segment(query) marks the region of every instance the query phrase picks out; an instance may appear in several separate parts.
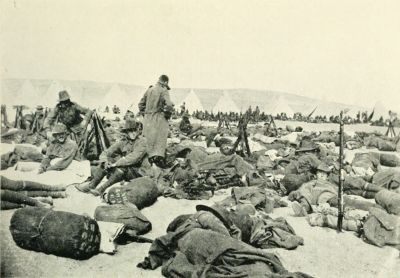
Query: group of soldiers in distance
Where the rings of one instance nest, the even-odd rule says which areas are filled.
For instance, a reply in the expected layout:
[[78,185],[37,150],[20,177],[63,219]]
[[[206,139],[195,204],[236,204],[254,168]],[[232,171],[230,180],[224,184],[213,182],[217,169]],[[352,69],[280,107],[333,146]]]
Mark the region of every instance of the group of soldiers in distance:
[[[250,106],[245,113],[229,112],[230,113],[219,112],[215,113],[207,111],[193,111],[191,115],[193,119],[198,119],[204,121],[213,121],[238,122],[246,112],[249,119],[249,123],[270,122],[272,118],[276,120],[289,120],[305,122],[320,123],[340,123],[339,115],[331,115],[330,117],[318,115],[313,117],[312,113],[308,115],[304,115],[300,112],[295,113],[291,119],[285,112],[275,115],[271,115],[264,112],[261,112],[258,106],[254,109]],[[30,130],[34,132],[43,129],[44,120],[50,112],[50,109],[45,109],[40,104],[33,113],[23,115],[23,119],[20,120],[22,126],[16,126],[16,127]],[[354,118],[346,114],[343,119],[345,124],[350,124],[369,123],[376,126],[383,126],[388,125],[388,121],[396,125],[398,124],[398,120],[395,114],[389,111],[389,116],[387,120],[382,117],[375,121],[371,121],[372,115],[366,111],[364,112],[359,111]],[[191,116],[184,103],[180,107],[180,109],[176,109],[173,114],[173,118],[179,118],[184,115]],[[113,105],[111,109],[107,105],[104,111],[105,113],[111,112],[114,114],[121,114],[119,106]],[[5,108],[2,104],[2,116],[5,116]],[[132,113],[130,110],[128,113]]]
[[[260,111],[258,106],[253,110],[251,105],[247,111],[251,123],[268,122],[271,120],[271,116],[275,119],[284,121],[291,120],[302,122],[323,123],[339,123],[340,121],[339,115],[331,115],[330,117],[318,115],[314,117],[312,115],[304,115],[300,112],[295,113],[291,119],[284,111],[276,115],[271,115]],[[242,117],[244,113],[230,112],[229,113],[219,112],[215,113],[206,111],[199,111],[195,110],[191,115],[193,118],[205,121],[218,121],[222,119],[232,122],[237,122]],[[355,118],[348,115],[343,116],[343,120],[345,124],[351,124],[370,123],[376,126],[383,126],[387,124],[384,118],[382,117],[375,121],[371,121],[372,115],[365,111],[363,112],[359,111]],[[185,108],[185,104],[182,104],[180,108],[180,112],[176,112],[176,116],[189,115],[189,111]]]

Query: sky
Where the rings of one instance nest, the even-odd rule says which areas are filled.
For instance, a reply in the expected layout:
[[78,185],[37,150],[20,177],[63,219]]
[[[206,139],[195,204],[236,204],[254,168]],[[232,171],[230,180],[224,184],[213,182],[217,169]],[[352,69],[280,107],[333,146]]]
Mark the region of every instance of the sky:
[[170,76],[170,87],[189,88],[238,88],[261,89],[286,92],[327,100],[372,107],[379,100],[389,109],[400,110],[400,1],[338,0],[278,0],[274,1],[238,0],[180,0],[123,1],[119,0],[60,0],[54,1],[34,0],[1,0],[0,5],[0,52],[0,78],[84,80],[127,83],[146,86],[154,83],[159,75],[164,73]]

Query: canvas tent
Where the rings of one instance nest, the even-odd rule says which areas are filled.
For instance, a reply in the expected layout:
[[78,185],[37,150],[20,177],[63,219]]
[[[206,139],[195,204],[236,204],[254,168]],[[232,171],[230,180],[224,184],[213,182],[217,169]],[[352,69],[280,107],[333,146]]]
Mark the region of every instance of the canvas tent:
[[379,120],[382,116],[384,120],[389,118],[389,113],[388,113],[390,109],[388,109],[384,106],[382,102],[378,101],[375,105],[373,109],[374,113],[374,114],[372,118],[373,121]]
[[233,100],[231,98],[227,92],[225,91],[221,97],[219,99],[214,107],[212,111],[215,113],[220,112],[227,113],[231,112],[240,113],[240,110]]
[[13,95],[10,103],[14,105],[25,105],[29,107],[30,108],[34,107],[39,104],[40,100],[37,90],[35,88],[29,80],[25,80],[20,89],[17,93],[16,95]]
[[118,84],[114,84],[108,92],[102,101],[101,101],[104,107],[108,106],[111,108],[115,105],[121,109],[122,111],[126,110],[129,106],[129,102],[128,101],[129,97],[127,93],[123,90],[122,90]]
[[198,111],[203,111],[204,109],[202,104],[200,100],[196,94],[193,89],[192,89],[182,102],[181,105],[184,103],[185,103],[185,108],[191,113],[197,110]]
[[138,90],[138,89],[134,90],[129,91],[128,96],[129,94],[129,100],[130,104],[128,108],[131,111],[137,113],[139,109],[138,110],[138,105],[144,94],[142,89]]
[[263,109],[269,114],[275,116],[278,114],[283,113],[287,113],[285,114],[289,117],[293,117],[294,113],[293,109],[291,108],[284,97],[279,97],[275,102],[272,108],[273,109]]
[[42,97],[42,101],[41,105],[52,108],[53,107],[58,103],[58,93],[63,90],[67,90],[68,93],[71,93],[65,88],[63,86],[59,81],[52,81],[50,85],[46,91],[44,96]]

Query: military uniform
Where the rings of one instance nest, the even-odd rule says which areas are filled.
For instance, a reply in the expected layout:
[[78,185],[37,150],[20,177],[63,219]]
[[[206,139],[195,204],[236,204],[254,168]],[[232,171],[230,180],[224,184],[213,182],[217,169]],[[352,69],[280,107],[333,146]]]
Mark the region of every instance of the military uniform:
[[[89,184],[82,184],[75,187],[79,190],[85,192],[91,191],[93,194],[98,195],[102,194],[107,188],[116,183],[125,180],[130,180],[146,175],[146,170],[150,168],[150,165],[146,159],[146,139],[142,136],[140,136],[134,140],[125,137],[122,141],[117,142],[111,146],[100,155],[100,159],[101,165],[94,170],[92,179]],[[97,186],[103,179],[106,175],[108,179],[105,183],[98,187]],[[104,167],[105,163],[113,164],[116,167],[108,168]]]
[[[59,94],[59,102],[54,109],[50,112],[45,121],[44,125],[44,129],[48,129],[56,122],[63,123],[76,137],[80,137],[84,131],[84,123],[87,123],[90,119],[93,112],[89,109],[81,106],[74,102],[68,102],[69,96],[66,91],[60,91]],[[81,115],[86,115],[83,119]]]
[[139,104],[139,111],[144,114],[143,127],[143,133],[147,141],[148,153],[149,157],[164,157],[166,148],[169,129],[168,121],[166,117],[166,113],[172,113],[173,109],[173,104],[170,99],[168,91],[168,86],[159,82],[156,85],[149,88],[144,95]]
[[[53,140],[47,148],[46,153],[41,163],[40,169],[44,171],[55,170],[60,171],[66,169],[71,163],[77,154],[78,148],[77,143],[67,137],[64,142],[60,143],[60,142]],[[62,158],[58,162],[51,166],[50,161],[56,158]]]

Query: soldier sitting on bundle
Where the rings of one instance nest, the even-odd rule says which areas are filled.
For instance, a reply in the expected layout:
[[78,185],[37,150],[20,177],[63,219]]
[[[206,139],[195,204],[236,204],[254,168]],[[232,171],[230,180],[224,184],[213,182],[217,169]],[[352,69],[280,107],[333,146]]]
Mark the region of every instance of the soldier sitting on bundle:
[[[147,154],[146,147],[146,139],[141,135],[140,124],[132,120],[127,120],[124,127],[120,129],[125,135],[123,139],[115,143],[106,150],[100,155],[100,164],[93,173],[92,180],[76,186],[77,189],[83,192],[87,193],[89,192],[96,196],[102,195],[107,188],[116,183],[124,180],[128,181],[142,176],[144,169],[146,169],[146,165],[141,165],[145,160],[150,168],[150,165],[145,158]],[[107,176],[108,180],[100,186],[98,186],[105,176]]]

